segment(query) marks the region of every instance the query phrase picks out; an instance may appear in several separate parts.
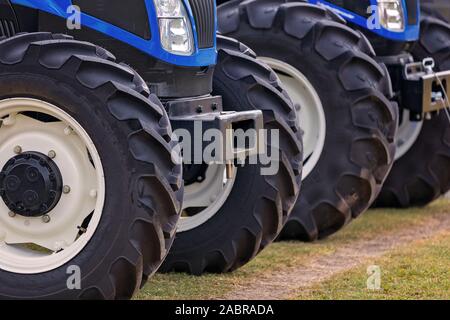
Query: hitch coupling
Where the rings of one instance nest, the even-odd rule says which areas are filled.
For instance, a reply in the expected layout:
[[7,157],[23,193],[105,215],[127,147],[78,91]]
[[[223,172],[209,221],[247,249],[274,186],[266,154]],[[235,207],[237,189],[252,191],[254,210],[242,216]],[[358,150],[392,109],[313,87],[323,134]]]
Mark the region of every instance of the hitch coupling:
[[[260,155],[265,153],[265,141],[263,129],[263,112],[259,110],[241,112],[229,111],[223,111],[222,98],[216,95],[215,97],[204,97],[171,101],[166,104],[174,133],[179,137],[183,150],[183,163],[188,164],[214,163],[230,165],[237,161],[243,164],[247,157]],[[204,154],[211,150],[209,157]]]
[[450,70],[439,72],[434,72],[435,63],[432,58],[428,58],[420,62],[413,62],[405,64],[403,73],[404,79],[402,91],[403,93],[404,106],[415,114],[423,115],[428,113],[450,108],[448,97],[450,90]]

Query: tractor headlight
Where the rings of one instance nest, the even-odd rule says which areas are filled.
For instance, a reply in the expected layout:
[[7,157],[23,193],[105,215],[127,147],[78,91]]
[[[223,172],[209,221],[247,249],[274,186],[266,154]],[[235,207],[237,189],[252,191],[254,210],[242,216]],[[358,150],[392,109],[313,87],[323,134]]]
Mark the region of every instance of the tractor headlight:
[[174,54],[183,55],[189,55],[193,53],[194,47],[194,42],[192,29],[190,21],[185,7],[181,0],[154,0],[156,10],[158,18],[159,24],[161,42],[162,46],[165,50]]
[[378,0],[378,12],[381,25],[388,30],[396,32],[400,32],[404,31],[405,27],[405,16],[403,7],[402,0]]

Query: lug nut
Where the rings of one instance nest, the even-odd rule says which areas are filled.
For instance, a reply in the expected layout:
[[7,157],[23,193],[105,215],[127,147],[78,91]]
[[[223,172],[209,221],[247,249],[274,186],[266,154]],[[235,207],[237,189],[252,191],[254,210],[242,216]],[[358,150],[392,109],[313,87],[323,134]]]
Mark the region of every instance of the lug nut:
[[50,216],[48,215],[43,215],[42,217],[42,221],[45,223],[49,223],[51,220]]
[[4,119],[3,118],[2,124],[6,126],[10,126],[15,124],[16,118],[15,120],[15,116],[11,115],[10,116]]
[[7,214],[10,215],[8,216],[12,218],[16,216],[16,213],[11,211]]
[[71,189],[70,186],[66,185],[64,185],[62,190],[64,194],[66,194],[70,193]]
[[20,146],[15,146],[14,149],[14,153],[19,154],[23,153],[22,152],[22,147]]
[[89,195],[93,198],[96,198],[97,196],[97,190],[96,189],[92,189],[89,194],[91,194]]
[[48,157],[51,159],[54,159],[56,156],[56,152],[54,150],[50,150],[48,153]]
[[78,231],[83,234],[87,232],[87,229],[83,227],[80,226],[76,227],[80,230]]
[[54,250],[55,252],[59,252],[60,251],[66,247],[66,245],[65,241],[56,241],[54,244]]
[[64,134],[67,135],[71,135],[73,133],[73,129],[69,126],[64,129]]

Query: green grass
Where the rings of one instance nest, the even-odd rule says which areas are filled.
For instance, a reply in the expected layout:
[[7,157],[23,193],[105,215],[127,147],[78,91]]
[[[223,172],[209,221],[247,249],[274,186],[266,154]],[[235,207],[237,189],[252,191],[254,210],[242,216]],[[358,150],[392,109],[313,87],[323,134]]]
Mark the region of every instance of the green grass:
[[[299,299],[417,299],[450,299],[450,230],[430,240],[417,242],[406,248],[398,249],[366,264],[336,276],[311,288],[298,293],[294,298]],[[377,290],[367,289],[367,265],[378,265],[381,269],[381,288]]]
[[394,233],[401,229],[414,227],[426,223],[434,218],[447,213],[450,202],[446,200],[440,200],[423,209],[395,210],[372,210],[356,220],[339,233],[325,240],[311,244],[292,242],[285,242],[273,244],[250,263],[233,273],[221,275],[208,275],[200,277],[191,276],[184,274],[156,274],[139,294],[137,299],[203,299],[220,298],[240,284],[251,283],[253,279],[263,274],[268,274],[287,267],[305,264],[317,256],[331,254],[344,244],[363,239],[370,239],[380,235]]

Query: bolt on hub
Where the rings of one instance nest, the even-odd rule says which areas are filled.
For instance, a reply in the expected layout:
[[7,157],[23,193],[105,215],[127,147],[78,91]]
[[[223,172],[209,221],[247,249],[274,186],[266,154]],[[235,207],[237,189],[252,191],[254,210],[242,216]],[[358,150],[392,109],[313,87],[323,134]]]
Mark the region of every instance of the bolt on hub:
[[35,217],[44,216],[56,206],[60,199],[63,189],[63,183],[61,174],[59,168],[50,158],[43,154],[38,152],[24,152],[10,159],[3,168],[0,174],[0,193],[3,200],[12,213],[27,217]]

